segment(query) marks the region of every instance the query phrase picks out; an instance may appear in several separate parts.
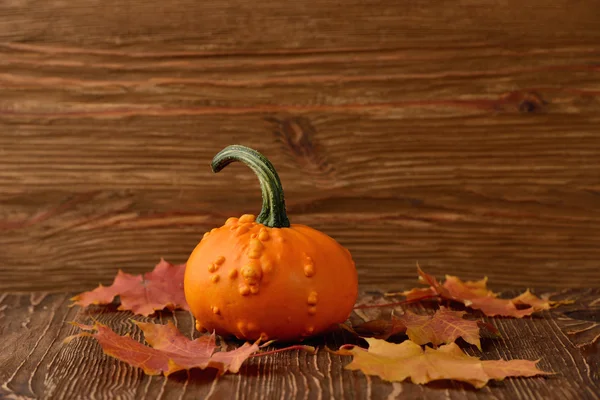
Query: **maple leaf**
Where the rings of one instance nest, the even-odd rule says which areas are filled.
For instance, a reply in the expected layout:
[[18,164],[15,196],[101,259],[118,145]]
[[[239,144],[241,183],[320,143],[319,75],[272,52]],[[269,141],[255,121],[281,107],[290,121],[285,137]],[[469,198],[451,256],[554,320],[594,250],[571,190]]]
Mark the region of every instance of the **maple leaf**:
[[375,375],[386,381],[396,381],[400,382],[408,379],[417,384],[425,384],[432,381],[448,379],[462,381],[470,384],[477,388],[485,386],[490,379],[501,380],[507,377],[529,377],[539,375],[547,375],[552,373],[539,370],[536,365],[540,361],[518,360],[498,360],[488,361],[467,355],[454,342],[435,349],[428,347],[423,348],[419,345],[409,340],[396,344],[373,338],[368,338],[369,350],[358,347],[342,348],[336,353],[344,355],[352,355],[354,360],[344,368],[351,370],[359,370],[368,375]]
[[215,335],[203,336],[192,341],[186,337],[170,322],[165,325],[132,321],[143,331],[146,342],[152,347],[146,346],[133,339],[129,335],[120,336],[107,326],[97,322],[92,326],[73,323],[85,332],[68,337],[65,341],[68,342],[77,337],[89,336],[97,340],[103,349],[104,353],[141,369],[148,375],[158,375],[162,373],[166,376],[178,371],[196,368],[204,369],[209,367],[217,369],[220,374],[229,371],[234,373],[238,372],[241,365],[248,357],[259,350],[258,344],[245,343],[241,347],[229,352],[219,352],[215,353],[216,345]]
[[481,350],[480,335],[480,328],[495,336],[499,336],[499,332],[494,326],[482,321],[469,320],[462,318],[467,312],[455,311],[442,307],[433,315],[418,315],[409,311],[400,316],[393,316],[391,320],[375,320],[366,322],[353,328],[354,332],[361,336],[370,336],[380,339],[387,339],[395,334],[404,333],[414,342],[420,345],[431,343],[437,345],[454,342],[460,337],[468,343],[472,344]]
[[432,316],[423,316],[408,312],[398,318],[407,328],[407,335],[410,340],[420,345],[430,343],[437,345],[454,342],[460,337],[468,343],[474,345],[481,351],[480,334],[480,323],[477,321],[469,320],[462,318],[467,312],[459,311],[453,311],[442,307]]
[[144,333],[145,340],[151,347],[145,345],[133,339],[129,335],[120,336],[104,324],[96,323],[92,326],[76,323],[72,323],[83,331],[65,339],[65,344],[78,337],[91,337],[97,340],[105,354],[142,369],[147,375],[158,375],[162,373],[166,376],[178,371],[196,368],[204,369],[209,368],[217,369],[220,375],[226,372],[237,373],[244,362],[251,356],[271,354],[278,352],[298,349],[310,352],[316,351],[313,347],[298,345],[267,352],[256,354],[260,349],[258,343],[245,343],[234,350],[215,352],[217,347],[214,334],[191,340],[186,337],[170,322],[165,325],[133,321]]
[[136,314],[147,316],[158,310],[166,308],[171,310],[178,309],[189,310],[185,297],[183,287],[183,280],[186,264],[174,265],[169,263],[162,258],[152,271],[143,275],[132,275],[119,270],[112,285],[107,287],[100,285],[94,290],[82,293],[71,298],[75,305],[86,307],[93,304],[110,304],[116,296],[120,296],[121,303],[118,310],[129,310]]
[[[414,288],[409,291],[402,292],[401,294],[407,297],[407,301],[416,301],[432,297],[437,295],[437,292],[433,288],[429,287],[430,288]],[[388,295],[395,295],[393,293]]]
[[[539,298],[528,290],[522,294],[512,299],[497,298],[498,295],[487,288],[487,278],[477,281],[462,281],[458,277],[447,275],[443,284],[439,283],[435,277],[424,272],[418,267],[419,280],[431,286],[427,288],[418,288],[400,293],[412,301],[431,297],[432,294],[436,294],[442,298],[462,303],[466,306],[480,310],[487,316],[506,316],[520,318],[530,315],[538,311],[547,310],[570,301],[553,301]],[[388,295],[395,295],[394,292]]]

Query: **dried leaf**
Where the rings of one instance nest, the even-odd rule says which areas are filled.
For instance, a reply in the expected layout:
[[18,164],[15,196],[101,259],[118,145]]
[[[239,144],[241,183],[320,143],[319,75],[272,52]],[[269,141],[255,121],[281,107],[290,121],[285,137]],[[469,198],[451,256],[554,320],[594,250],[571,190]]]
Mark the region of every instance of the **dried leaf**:
[[488,322],[487,322],[479,320],[478,319],[477,324],[480,330],[480,337],[483,338],[500,338],[501,336],[500,332],[499,331],[495,326]]
[[110,304],[116,296],[120,296],[121,305],[118,310],[129,310],[136,314],[147,316],[158,310],[166,308],[171,310],[178,309],[189,310],[185,297],[183,287],[183,278],[185,271],[185,264],[173,265],[161,259],[153,271],[143,275],[132,275],[119,271],[112,285],[107,287],[101,285],[94,290],[82,293],[72,298],[73,304],[86,307],[92,304]]
[[221,374],[226,372],[237,373],[242,365],[249,357],[272,354],[292,350],[302,350],[313,354],[315,350],[312,346],[296,345],[265,352],[257,353],[261,348],[258,343],[246,343],[234,350],[214,352],[217,348],[214,334],[193,340],[187,339],[170,321],[165,325],[133,321],[144,333],[145,340],[151,347],[144,345],[133,339],[129,335],[121,336],[111,330],[108,326],[98,323],[92,326],[76,323],[71,323],[80,328],[83,332],[66,338],[64,342],[67,343],[78,337],[92,337],[97,340],[103,349],[104,353],[143,370],[147,375],[158,375],[162,373],[166,376],[181,370],[215,368]]
[[454,343],[447,344],[437,349],[427,348],[423,349],[417,344],[409,340],[396,344],[372,338],[368,338],[369,346],[368,350],[357,347],[339,350],[338,354],[353,355],[353,361],[345,367],[350,370],[359,370],[368,375],[375,375],[387,381],[403,381],[409,378],[413,383],[424,384],[434,381],[448,379],[462,381],[470,384],[477,388],[485,386],[490,379],[501,380],[507,377],[526,377],[551,374],[540,370],[536,366],[538,361],[520,360],[510,360],[484,361],[466,354]]
[[552,301],[545,299],[541,299],[533,294],[528,290],[522,294],[512,299],[503,299],[496,297],[499,295],[487,289],[487,277],[479,281],[463,281],[454,276],[446,275],[446,279],[442,285],[431,275],[427,274],[418,267],[419,280],[429,285],[429,288],[419,288],[400,293],[412,300],[418,300],[422,298],[429,297],[434,293],[445,299],[459,302],[471,308],[480,310],[488,316],[507,316],[519,318],[530,315],[537,311],[547,310],[569,301]]
[[[437,293],[434,289],[430,288],[414,288],[409,291],[403,292],[402,293],[403,295],[407,297],[407,301],[417,301],[423,299],[432,297],[437,295]],[[390,294],[393,295],[395,294]]]
[[477,321],[463,319],[466,312],[454,311],[442,308],[432,316],[423,316],[408,312],[401,316],[399,318],[407,328],[407,334],[410,340],[420,345],[431,343],[436,346],[442,344],[454,342],[460,337],[468,343],[474,345],[481,350],[479,327]]
[[493,336],[499,336],[498,330],[493,326],[482,321],[469,320],[462,318],[467,312],[453,311],[442,307],[432,316],[415,314],[409,311],[400,316],[393,316],[391,320],[373,320],[353,327],[353,331],[357,334],[364,337],[373,337],[386,340],[395,334],[406,333],[410,340],[421,345],[431,343],[435,346],[456,341],[460,336],[468,343],[475,345],[481,350],[480,335],[481,328]]
[[575,302],[573,300],[569,300],[551,301],[545,298],[540,298],[536,296],[528,289],[525,292],[516,297],[511,300],[515,305],[528,305],[533,307],[539,310],[548,310],[559,305],[573,304]]
[[162,373],[166,376],[175,372],[195,368],[216,368],[220,374],[228,371],[236,374],[244,361],[259,349],[259,345],[246,343],[233,351],[214,353],[217,347],[214,335],[201,337],[194,340],[187,339],[170,321],[165,325],[133,321],[144,333],[146,342],[152,347],[146,346],[133,339],[129,335],[121,336],[111,330],[108,326],[98,323],[93,326],[74,324],[85,331],[66,339],[67,343],[76,337],[90,336],[97,340],[106,354],[139,368],[149,375],[158,375]]

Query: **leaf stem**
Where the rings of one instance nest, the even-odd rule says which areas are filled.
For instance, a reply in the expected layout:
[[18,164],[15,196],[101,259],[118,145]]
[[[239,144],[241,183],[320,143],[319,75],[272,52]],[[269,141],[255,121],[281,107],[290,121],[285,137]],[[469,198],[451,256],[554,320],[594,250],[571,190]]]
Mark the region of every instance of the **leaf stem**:
[[314,347],[305,345],[294,345],[292,346],[291,346],[279,349],[257,353],[256,353],[250,356],[252,357],[256,357],[270,355],[286,351],[297,350],[302,350],[313,354],[317,351]]
[[393,307],[401,305],[424,300],[436,298],[439,298],[440,296],[436,294],[437,295],[431,295],[423,297],[416,299],[407,300],[399,302],[388,303],[372,305],[361,305],[353,308],[356,310],[357,309],[369,309],[374,308]]

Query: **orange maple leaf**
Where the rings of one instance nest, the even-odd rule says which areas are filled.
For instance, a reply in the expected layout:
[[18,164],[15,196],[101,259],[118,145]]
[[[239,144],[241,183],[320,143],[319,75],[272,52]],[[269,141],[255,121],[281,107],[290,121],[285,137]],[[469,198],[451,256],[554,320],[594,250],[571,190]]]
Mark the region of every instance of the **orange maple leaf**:
[[129,310],[136,314],[147,316],[158,310],[166,308],[171,310],[178,309],[189,310],[185,297],[183,287],[183,278],[185,271],[185,264],[173,265],[161,259],[153,271],[143,275],[132,275],[119,270],[112,285],[107,287],[100,285],[94,290],[82,293],[71,298],[75,305],[86,307],[92,304],[110,304],[116,296],[120,296],[121,303],[118,310]]
[[352,355],[354,360],[344,368],[351,370],[359,370],[368,375],[375,375],[386,381],[396,381],[400,382],[408,379],[417,384],[425,384],[433,381],[450,379],[466,382],[477,388],[485,386],[490,379],[501,380],[507,377],[529,377],[539,375],[547,375],[552,373],[539,370],[536,365],[540,361],[518,360],[500,360],[488,361],[467,355],[454,342],[435,349],[428,347],[424,349],[419,345],[409,340],[396,344],[373,338],[367,338],[369,345],[368,351],[359,347],[343,348],[336,353],[346,355]]
[[[462,281],[457,276],[446,275],[446,279],[443,284],[439,283],[435,277],[424,272],[418,267],[419,280],[431,286],[427,288],[418,288],[399,293],[405,296],[411,301],[417,301],[437,294],[442,298],[462,303],[471,308],[481,310],[486,316],[507,316],[519,318],[530,315],[537,311],[546,310],[559,305],[569,303],[569,301],[553,301],[539,298],[528,290],[522,294],[512,299],[497,298],[498,295],[487,288],[487,278],[477,281]],[[516,306],[526,306],[526,308],[520,308]]]
[[495,336],[499,336],[498,330],[493,326],[482,321],[470,320],[462,318],[467,312],[455,311],[442,307],[433,315],[418,315],[409,311],[399,316],[393,316],[391,320],[372,320],[352,328],[355,333],[362,336],[370,336],[380,339],[387,339],[395,334],[404,333],[414,342],[420,345],[429,344],[437,345],[454,342],[460,337],[468,343],[475,345],[481,351],[480,334],[480,329],[484,329]]

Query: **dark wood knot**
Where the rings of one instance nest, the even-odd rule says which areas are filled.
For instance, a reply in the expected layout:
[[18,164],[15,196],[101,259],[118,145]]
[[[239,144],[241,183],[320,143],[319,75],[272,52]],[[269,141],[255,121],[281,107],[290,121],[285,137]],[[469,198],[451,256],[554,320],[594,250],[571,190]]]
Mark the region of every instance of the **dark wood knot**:
[[267,120],[275,125],[274,134],[300,167],[313,177],[319,185],[329,186],[335,179],[335,171],[317,137],[317,130],[308,118],[301,116],[291,116],[282,118],[272,117],[268,117]]
[[514,110],[523,113],[536,113],[544,111],[548,102],[543,99],[539,93],[532,91],[514,91],[516,92],[511,92],[501,97],[499,103],[504,107],[500,107],[506,110]]

